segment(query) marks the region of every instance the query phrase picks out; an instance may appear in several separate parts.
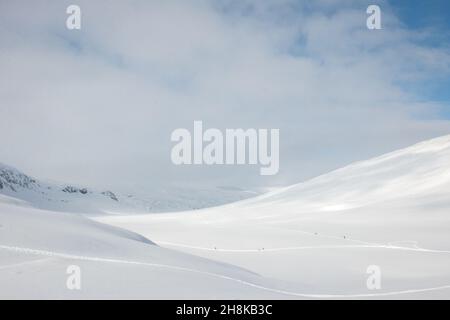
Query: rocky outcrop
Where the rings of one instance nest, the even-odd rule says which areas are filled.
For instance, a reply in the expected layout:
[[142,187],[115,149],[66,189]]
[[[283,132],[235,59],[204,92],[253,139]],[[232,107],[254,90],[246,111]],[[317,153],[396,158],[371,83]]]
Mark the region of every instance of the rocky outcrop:
[[67,186],[63,188],[62,191],[68,193],[76,193],[87,194],[88,192],[89,191],[85,188],[79,188],[72,186]]
[[109,191],[105,191],[103,192],[102,193],[102,194],[110,198],[115,201],[119,201],[117,197],[113,192]]
[[37,185],[36,180],[12,168],[4,166],[0,166],[0,190],[7,187],[16,192],[18,188],[23,188],[30,189]]

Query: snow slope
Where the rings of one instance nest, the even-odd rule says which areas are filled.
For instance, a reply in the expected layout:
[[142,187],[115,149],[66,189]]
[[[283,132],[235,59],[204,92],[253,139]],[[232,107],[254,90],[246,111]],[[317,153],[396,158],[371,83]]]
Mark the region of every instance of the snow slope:
[[265,206],[269,204],[277,204],[287,209],[291,206],[296,212],[319,211],[337,211],[365,206],[379,202],[406,197],[414,197],[439,196],[450,199],[450,136],[445,136],[423,142],[402,150],[397,151],[369,160],[358,162],[343,168],[302,183],[291,186],[275,192],[269,193],[241,203],[245,206]]
[[[78,215],[50,212],[0,203],[0,298],[5,299],[48,299],[135,298],[139,299],[188,298],[247,298],[252,297],[265,298],[282,297],[276,286],[269,281],[253,273],[240,268],[160,247],[149,240],[135,233],[98,223]],[[66,271],[71,264],[81,267],[81,290],[69,290],[66,285],[67,277]]]
[[[268,277],[288,282],[293,286],[292,297],[299,297],[310,293],[325,297],[343,297],[450,298],[450,136],[444,136],[369,160],[356,163],[303,183],[238,203],[191,213],[125,217],[105,217],[98,220],[147,235],[152,235],[152,240],[163,246],[174,248],[190,253],[240,266]],[[366,283],[368,277],[367,268],[373,265],[378,266],[382,273],[382,286],[380,290],[368,290]]]

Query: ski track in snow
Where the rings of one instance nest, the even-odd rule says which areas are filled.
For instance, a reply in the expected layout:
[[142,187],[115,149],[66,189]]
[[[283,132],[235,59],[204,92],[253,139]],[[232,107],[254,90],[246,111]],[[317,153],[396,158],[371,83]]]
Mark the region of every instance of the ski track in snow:
[[37,264],[43,261],[49,260],[51,258],[41,258],[43,259],[39,259],[28,261],[27,261],[16,263],[6,265],[2,265],[0,266],[0,270],[3,270],[11,268],[24,266],[33,264]]
[[170,246],[187,248],[191,249],[212,251],[223,252],[234,252],[251,253],[256,252],[260,253],[262,252],[279,251],[296,250],[319,249],[335,249],[358,248],[378,248],[398,250],[413,251],[433,253],[450,253],[450,250],[442,250],[428,249],[416,247],[409,247],[395,246],[390,244],[386,245],[373,244],[361,245],[329,245],[307,246],[286,247],[270,248],[246,249],[226,249],[195,246],[162,241],[159,241],[158,244],[166,245]]
[[137,261],[109,258],[82,256],[56,252],[14,246],[0,245],[0,249],[19,253],[52,257],[57,257],[65,259],[98,262],[122,264],[147,266],[149,267],[162,268],[180,271],[197,273],[235,282],[244,285],[270,292],[279,294],[299,297],[308,298],[364,298],[390,296],[406,294],[419,293],[441,290],[450,289],[450,285],[418,289],[412,289],[400,291],[366,294],[314,294],[294,292],[285,290],[267,287],[232,277],[214,273],[188,268],[170,265],[143,262]]
[[[195,246],[164,241],[157,241],[158,244],[191,249],[222,252],[247,253],[261,252],[297,250],[320,249],[335,249],[358,248],[386,249],[435,253],[444,253],[449,254],[450,250],[443,250],[420,248],[417,241],[411,240],[401,240],[390,242],[386,244],[371,242],[350,238],[343,238],[335,236],[310,232],[299,230],[293,230],[289,229],[289,231],[293,231],[323,238],[337,239],[352,242],[361,243],[358,245],[329,245],[307,246],[296,246],[288,247],[268,248],[246,249],[224,248]],[[411,243],[413,247],[409,247],[394,245],[394,243]],[[281,230],[285,230],[287,229],[279,228]]]

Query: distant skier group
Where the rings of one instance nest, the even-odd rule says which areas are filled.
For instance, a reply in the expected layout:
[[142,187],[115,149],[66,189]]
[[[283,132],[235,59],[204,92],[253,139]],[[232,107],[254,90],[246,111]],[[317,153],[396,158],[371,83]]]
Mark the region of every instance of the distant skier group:
[[[259,251],[264,251],[264,247],[260,248],[256,249]],[[344,238],[342,239],[347,239],[347,236],[345,235],[341,236]],[[315,234],[317,237],[318,233],[319,232],[314,232],[314,236]],[[214,246],[214,250],[217,250],[217,248],[218,247]]]

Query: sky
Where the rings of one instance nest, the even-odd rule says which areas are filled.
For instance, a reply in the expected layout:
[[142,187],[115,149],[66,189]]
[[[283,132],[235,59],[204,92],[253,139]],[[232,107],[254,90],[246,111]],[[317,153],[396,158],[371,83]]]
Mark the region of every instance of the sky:
[[[0,162],[8,164],[39,178],[114,190],[128,190],[176,186],[214,188],[219,185],[247,188],[283,186],[299,182],[356,161],[369,158],[434,137],[450,133],[450,13],[448,1],[388,1],[334,0],[302,1],[287,0],[149,1],[48,1],[0,0]],[[258,166],[176,166],[171,162],[170,153],[174,143],[170,141],[171,132],[178,128],[193,129],[193,120],[202,120],[205,128],[280,128],[280,170],[276,176],[260,176]],[[382,30],[368,30],[366,7],[375,3],[381,7]],[[68,30],[66,8],[72,4],[79,5],[82,13],[81,30]]]

